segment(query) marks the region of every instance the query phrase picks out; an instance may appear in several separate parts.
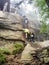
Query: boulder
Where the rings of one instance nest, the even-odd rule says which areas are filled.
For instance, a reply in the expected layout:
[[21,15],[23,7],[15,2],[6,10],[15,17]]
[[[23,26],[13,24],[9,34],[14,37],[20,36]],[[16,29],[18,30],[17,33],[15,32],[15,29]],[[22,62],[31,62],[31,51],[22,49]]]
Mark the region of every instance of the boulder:
[[[35,55],[33,56],[33,53],[32,56],[34,61],[36,61],[35,63],[38,63],[34,65],[38,65],[39,64],[39,65],[41,64],[41,65],[44,64],[45,65],[49,63],[49,40],[42,42],[35,43],[38,46],[36,47],[37,49],[36,49],[36,52]],[[37,48],[39,46],[39,48]],[[36,58],[34,59],[34,58]],[[32,51],[33,52],[33,51]],[[40,63],[40,64],[39,63]]]
[[33,58],[31,54],[29,54],[33,51],[34,53],[35,48],[34,48],[29,44],[27,44],[22,53],[21,58],[21,62],[24,63],[30,63],[30,62]]
[[45,40],[47,41],[41,42],[39,43],[42,48],[44,47],[48,47],[49,45],[49,40]]

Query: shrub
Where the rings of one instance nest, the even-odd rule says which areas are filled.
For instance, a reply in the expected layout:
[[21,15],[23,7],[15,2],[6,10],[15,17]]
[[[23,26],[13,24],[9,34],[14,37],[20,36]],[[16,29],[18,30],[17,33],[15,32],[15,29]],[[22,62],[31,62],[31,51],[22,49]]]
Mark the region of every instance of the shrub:
[[6,58],[4,54],[0,53],[0,65],[2,65],[6,60]]
[[16,53],[18,53],[18,49],[16,47],[13,51],[14,56]]
[[22,48],[25,46],[20,42],[16,42],[15,44],[14,42],[14,46],[17,48],[19,47]]
[[5,49],[3,53],[4,54],[10,55],[11,54],[10,51],[9,51]]
[[10,51],[8,49],[4,48],[0,48],[0,53],[6,54],[9,55],[10,53]]
[[15,50],[14,48],[13,53],[14,54],[19,53],[23,50],[24,46],[21,42],[18,42],[14,43]]

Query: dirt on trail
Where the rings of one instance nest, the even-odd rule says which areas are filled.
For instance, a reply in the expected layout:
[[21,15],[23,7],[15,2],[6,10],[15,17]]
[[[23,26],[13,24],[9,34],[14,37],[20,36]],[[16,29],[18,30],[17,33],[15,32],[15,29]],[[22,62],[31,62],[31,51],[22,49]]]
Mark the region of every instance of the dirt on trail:
[[7,55],[6,58],[6,63],[2,64],[5,65],[19,65],[19,60],[21,56],[21,54],[18,54],[14,55]]

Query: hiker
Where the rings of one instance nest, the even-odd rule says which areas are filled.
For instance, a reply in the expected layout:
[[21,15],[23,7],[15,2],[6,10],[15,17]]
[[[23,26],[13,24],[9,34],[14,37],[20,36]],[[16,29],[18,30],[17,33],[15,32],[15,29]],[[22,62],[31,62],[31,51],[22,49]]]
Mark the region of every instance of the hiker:
[[31,41],[35,42],[34,41],[34,33],[31,33],[30,35],[31,37]]
[[24,25],[24,28],[28,28],[28,20],[26,16],[23,16],[24,20],[24,24],[23,22]]
[[28,29],[24,29],[23,32],[24,30],[25,37],[28,41],[30,39],[29,36],[30,38],[30,33]]

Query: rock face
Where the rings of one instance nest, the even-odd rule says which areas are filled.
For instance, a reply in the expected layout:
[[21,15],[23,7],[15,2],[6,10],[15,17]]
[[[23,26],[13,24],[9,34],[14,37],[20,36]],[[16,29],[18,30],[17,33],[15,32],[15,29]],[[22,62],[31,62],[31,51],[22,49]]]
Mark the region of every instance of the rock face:
[[15,39],[22,39],[23,41],[23,32],[19,31],[14,32],[16,31],[6,30],[0,30],[0,38],[8,39],[12,39],[10,40]]
[[23,21],[22,17],[17,14],[8,13],[4,12],[1,11],[0,14],[0,28],[4,28],[16,30],[18,29],[22,29],[21,21],[22,22]]
[[23,40],[24,39],[23,36],[23,32],[21,31],[23,28],[21,24],[23,20],[22,17],[17,14],[15,14],[4,12],[0,11],[0,38],[7,39],[12,39],[10,40],[14,39],[17,40],[15,39],[19,39]]
[[[34,64],[34,60],[35,61],[35,65],[46,65],[49,63],[49,40],[42,42],[38,42],[37,45],[39,48],[38,50],[37,48],[35,52],[37,53],[33,54],[35,55],[31,54],[33,58],[33,60],[32,64],[34,65],[33,62]],[[36,46],[36,43],[35,44]]]
[[39,42],[35,42],[35,45],[39,45],[37,46],[39,47],[41,48],[39,49],[44,48],[49,46],[49,40],[45,40],[47,41]]
[[21,62],[23,63],[27,63],[28,62],[29,63],[32,59],[32,57],[30,53],[33,51],[34,54],[35,52],[34,53],[35,48],[34,48],[29,44],[27,44],[26,47],[25,46],[23,53],[22,51]]
[[[30,44],[27,44],[26,48],[25,46],[23,53],[22,51],[21,62],[24,64],[30,63],[30,65],[47,65],[49,62],[49,40],[43,42],[39,42],[36,44],[35,42],[32,47]],[[35,45],[36,45],[36,46],[35,47]],[[30,60],[31,60],[31,61],[30,62]]]
[[38,51],[37,51],[35,55],[34,56],[32,55],[34,59],[35,63],[35,65],[45,65],[49,64],[49,47],[46,48]]
[[[10,43],[4,40],[18,40],[16,39],[24,40],[22,29],[23,29],[22,22],[23,21],[22,17],[17,14],[15,14],[17,15],[8,13],[0,12],[0,47],[3,42],[3,44]],[[42,42],[38,42],[34,44],[33,43],[33,47],[29,44],[27,44],[26,48],[25,46],[23,53],[22,51],[21,62],[24,63],[29,63],[33,65],[45,65],[49,63],[49,40]],[[3,40],[2,41],[2,39],[3,39]],[[31,61],[31,62],[30,63],[30,61]]]

